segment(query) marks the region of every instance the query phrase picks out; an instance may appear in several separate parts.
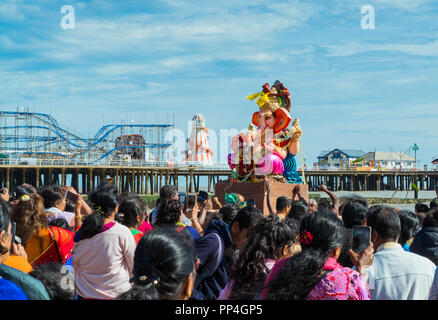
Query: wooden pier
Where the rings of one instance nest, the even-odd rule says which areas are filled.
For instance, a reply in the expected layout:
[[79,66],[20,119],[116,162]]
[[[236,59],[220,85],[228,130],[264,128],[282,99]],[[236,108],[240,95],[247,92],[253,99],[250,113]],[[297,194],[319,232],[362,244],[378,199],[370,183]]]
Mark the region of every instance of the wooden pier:
[[[220,180],[226,180],[232,172],[227,168],[189,167],[146,167],[124,166],[67,166],[55,165],[43,166],[21,165],[0,165],[0,188],[6,187],[13,191],[15,187],[23,183],[28,183],[37,187],[48,184],[71,185],[82,194],[86,194],[92,191],[94,187],[103,182],[107,177],[111,177],[120,192],[134,192],[138,194],[157,194],[162,185],[169,184],[177,186],[182,179],[186,184],[178,189],[196,193],[200,188],[200,177],[207,177],[207,192],[213,192],[215,184]],[[334,191],[349,191],[412,190],[412,183],[416,184],[419,190],[435,190],[435,186],[438,185],[438,171],[421,171],[415,172],[409,171],[305,171],[305,179],[309,186],[309,191],[319,191],[318,186],[324,184]]]
[[87,194],[104,181],[107,177],[111,177],[114,183],[118,188],[120,193],[127,192],[133,192],[139,194],[153,194],[158,193],[161,187],[166,184],[171,184],[177,186],[181,177],[185,180],[184,190],[191,192],[196,192],[200,190],[200,178],[203,176],[207,177],[208,184],[207,188],[209,193],[214,191],[214,186],[220,179],[224,180],[228,178],[231,172],[230,170],[225,170],[209,169],[194,167],[177,168],[167,167],[155,167],[99,166],[59,166],[55,165],[47,166],[34,166],[22,165],[16,166],[0,165],[0,188],[6,187],[9,190],[14,190],[16,186],[27,183],[37,187],[50,184],[67,185],[72,185],[80,194]]
[[385,190],[394,191],[404,191],[413,190],[413,182],[418,188],[418,190],[435,190],[435,186],[438,186],[438,171],[350,171],[306,171],[305,174],[310,191],[318,191],[318,185],[325,184],[333,191],[381,191]]

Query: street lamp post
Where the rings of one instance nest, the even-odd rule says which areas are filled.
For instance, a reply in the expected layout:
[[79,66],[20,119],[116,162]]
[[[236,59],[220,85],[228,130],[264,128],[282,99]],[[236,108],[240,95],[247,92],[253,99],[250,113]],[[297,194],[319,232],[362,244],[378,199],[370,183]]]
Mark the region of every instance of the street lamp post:
[[416,143],[415,143],[412,148],[412,149],[415,153],[415,167],[416,169],[417,159],[416,154],[419,149],[419,148]]

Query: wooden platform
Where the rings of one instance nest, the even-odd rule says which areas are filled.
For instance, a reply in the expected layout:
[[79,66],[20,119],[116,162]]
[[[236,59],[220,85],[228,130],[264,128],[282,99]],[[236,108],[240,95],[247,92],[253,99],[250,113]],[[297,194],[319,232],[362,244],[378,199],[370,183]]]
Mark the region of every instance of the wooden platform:
[[[215,195],[222,204],[225,202],[225,188],[227,188],[226,193],[239,193],[244,197],[247,202],[250,199],[254,199],[255,206],[261,210],[265,216],[269,215],[269,210],[267,204],[266,193],[267,195],[267,186],[265,181],[252,183],[252,182],[245,183],[239,182],[233,183],[231,188],[229,182],[223,182],[219,181],[215,186]],[[272,208],[275,212],[276,199],[281,196],[286,196],[290,198],[292,197],[295,186],[299,186],[301,195],[308,201],[308,185],[300,184],[291,184],[279,182],[271,182],[271,186],[270,199]],[[296,194],[292,200],[299,200]]]

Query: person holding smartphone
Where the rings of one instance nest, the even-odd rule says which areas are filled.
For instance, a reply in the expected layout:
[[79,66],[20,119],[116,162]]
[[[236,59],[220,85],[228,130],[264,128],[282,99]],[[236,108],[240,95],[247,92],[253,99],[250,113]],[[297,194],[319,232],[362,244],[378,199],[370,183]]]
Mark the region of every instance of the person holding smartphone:
[[10,220],[9,207],[4,201],[0,201],[0,300],[50,300],[50,298],[47,291],[42,283],[21,270],[11,266],[11,260],[15,257],[19,257],[26,260],[26,254],[21,246],[21,245],[14,243],[13,230],[12,231],[13,225]]
[[[373,245],[375,253],[375,258],[372,264],[366,268],[365,272],[370,288],[371,300],[427,300],[429,296],[435,273],[436,265],[427,258],[411,252],[405,251],[398,242],[401,232],[401,223],[397,212],[392,207],[386,206],[378,206],[368,211],[367,226],[371,227],[371,241]],[[357,256],[354,252],[352,258],[354,261]]]
[[16,223],[11,221],[11,240],[10,253],[9,257],[5,260],[4,264],[27,273],[33,271],[33,267],[30,264],[27,259],[27,255],[24,248],[21,244],[21,240],[16,234]]
[[61,218],[65,219],[71,228],[75,228],[74,213],[65,211],[66,205],[65,192],[63,192],[62,188],[53,185],[49,185],[42,188],[39,193],[42,197],[44,201],[44,205],[48,223],[56,219]]
[[[294,254],[284,266],[279,270],[277,274],[267,285],[266,300],[370,300],[370,295],[368,287],[361,271],[341,266],[337,260],[341,251],[343,236],[343,224],[336,214],[329,210],[320,209],[315,213],[304,217],[300,225],[299,239],[301,248],[301,252]],[[370,246],[358,255],[358,269],[367,263],[367,259],[372,256],[372,247]]]

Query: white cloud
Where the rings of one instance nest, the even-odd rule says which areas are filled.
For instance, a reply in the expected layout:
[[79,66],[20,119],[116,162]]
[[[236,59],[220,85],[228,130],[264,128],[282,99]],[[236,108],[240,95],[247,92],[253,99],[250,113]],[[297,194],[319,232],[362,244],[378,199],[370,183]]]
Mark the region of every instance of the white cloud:
[[328,56],[334,56],[339,57],[356,55],[361,53],[377,51],[397,52],[401,52],[409,55],[426,56],[438,56],[438,41],[427,42],[429,43],[419,44],[407,44],[403,43],[397,44],[392,43],[390,44],[373,44],[354,42],[345,43],[340,45],[324,45],[323,47],[328,50]]
[[420,81],[422,81],[427,80],[425,76],[420,76],[422,77],[414,77],[398,78],[394,78],[387,81],[386,82],[387,84],[394,85],[401,85],[413,83]]
[[16,21],[21,21],[27,18],[27,17],[40,11],[38,6],[14,2],[14,3],[7,2],[0,4],[0,20],[9,22]]
[[12,41],[11,40],[8,36],[4,35],[0,35],[0,47],[6,49],[10,49],[15,47],[15,43]]
[[382,7],[387,7],[400,9],[410,11],[416,11],[423,7],[426,4],[430,4],[434,2],[431,0],[374,0],[371,2]]

